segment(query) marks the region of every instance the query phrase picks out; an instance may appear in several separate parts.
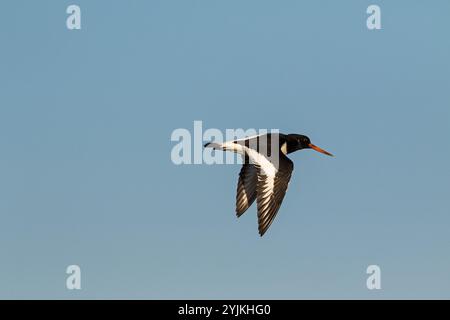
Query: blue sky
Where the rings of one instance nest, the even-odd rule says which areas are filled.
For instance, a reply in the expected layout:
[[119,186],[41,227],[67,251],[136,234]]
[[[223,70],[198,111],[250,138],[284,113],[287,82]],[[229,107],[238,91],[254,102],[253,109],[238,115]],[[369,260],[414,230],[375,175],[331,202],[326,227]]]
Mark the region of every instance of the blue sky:
[[[450,2],[442,1],[261,1],[38,1],[4,1],[0,15],[0,195],[0,298],[152,298],[291,298],[450,298],[450,219],[448,190],[450,154],[450,43],[448,39]],[[205,128],[277,128],[282,132],[307,134],[314,143],[337,155],[332,159],[311,151],[301,151],[290,156],[296,165],[289,189],[277,218],[263,239],[258,236],[255,207],[238,220],[233,212],[239,166],[175,165],[170,160],[172,130],[179,128],[192,129],[194,120],[202,120]],[[68,291],[65,286],[67,265],[78,264],[82,271],[82,291]],[[82,8],[82,30],[70,31],[66,28],[66,7],[74,2]],[[366,7],[373,3],[381,6],[382,30],[370,31],[366,28]],[[372,263],[381,267],[382,290],[369,291],[366,287],[366,267]]]

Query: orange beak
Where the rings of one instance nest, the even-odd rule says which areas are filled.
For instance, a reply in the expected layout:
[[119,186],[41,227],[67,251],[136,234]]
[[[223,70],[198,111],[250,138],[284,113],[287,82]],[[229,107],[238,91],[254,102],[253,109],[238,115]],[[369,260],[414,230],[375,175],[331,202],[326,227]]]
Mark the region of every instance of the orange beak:
[[309,146],[312,150],[313,149],[318,152],[325,154],[329,156],[333,156],[332,154],[312,144],[309,144]]

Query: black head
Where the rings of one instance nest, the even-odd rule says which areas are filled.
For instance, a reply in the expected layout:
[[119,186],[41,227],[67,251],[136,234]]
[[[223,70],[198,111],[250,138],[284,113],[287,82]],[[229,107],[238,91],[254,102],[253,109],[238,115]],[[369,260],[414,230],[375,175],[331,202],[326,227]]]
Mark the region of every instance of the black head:
[[286,139],[287,141],[287,149],[288,153],[289,153],[304,149],[313,149],[317,151],[327,155],[332,156],[332,154],[312,144],[308,136],[296,134],[288,134]]

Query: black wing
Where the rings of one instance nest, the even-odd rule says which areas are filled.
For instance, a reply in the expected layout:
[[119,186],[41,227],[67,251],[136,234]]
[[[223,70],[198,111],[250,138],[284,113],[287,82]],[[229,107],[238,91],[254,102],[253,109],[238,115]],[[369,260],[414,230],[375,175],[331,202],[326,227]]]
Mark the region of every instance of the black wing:
[[252,164],[245,163],[242,167],[239,175],[239,179],[237,188],[236,203],[236,215],[239,217],[249,208],[256,198],[256,189],[258,180],[257,175],[257,171],[256,167]]

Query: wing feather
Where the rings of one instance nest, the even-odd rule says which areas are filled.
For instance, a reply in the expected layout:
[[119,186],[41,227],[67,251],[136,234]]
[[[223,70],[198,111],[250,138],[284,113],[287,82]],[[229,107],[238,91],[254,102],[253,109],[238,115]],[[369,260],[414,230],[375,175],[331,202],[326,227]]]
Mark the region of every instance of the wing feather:
[[239,218],[252,204],[256,198],[256,190],[258,178],[257,177],[257,170],[253,164],[245,163],[242,167],[239,176],[236,199],[236,214]]
[[293,162],[283,155],[280,155],[280,166],[275,175],[267,175],[263,170],[258,170],[257,195],[258,225],[258,229],[261,236],[263,236],[270,226],[277,214],[286,193],[293,169]]

